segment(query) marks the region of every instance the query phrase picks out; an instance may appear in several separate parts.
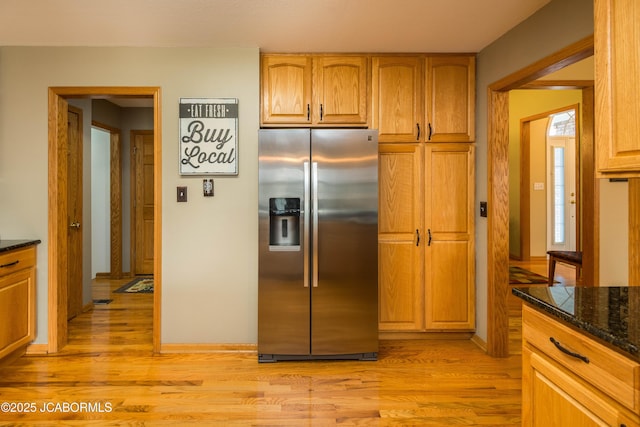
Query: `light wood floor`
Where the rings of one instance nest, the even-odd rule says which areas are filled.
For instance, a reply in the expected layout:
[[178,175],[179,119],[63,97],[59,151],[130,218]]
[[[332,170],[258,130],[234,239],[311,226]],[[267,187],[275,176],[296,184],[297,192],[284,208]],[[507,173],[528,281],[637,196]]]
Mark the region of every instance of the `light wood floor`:
[[[10,406],[0,406],[0,425],[40,422],[42,426],[60,422],[66,425],[148,425],[335,426],[469,425],[520,426],[521,372],[518,309],[514,301],[512,315],[513,355],[503,359],[492,359],[470,341],[382,341],[377,362],[340,361],[286,362],[259,365],[255,352],[233,352],[214,354],[152,354],[151,338],[152,294],[113,294],[123,282],[101,280],[94,283],[94,299],[114,299],[74,318],[69,325],[69,343],[59,354],[46,356],[25,356],[0,369],[0,405],[6,401]],[[7,408],[20,412],[7,412]]]

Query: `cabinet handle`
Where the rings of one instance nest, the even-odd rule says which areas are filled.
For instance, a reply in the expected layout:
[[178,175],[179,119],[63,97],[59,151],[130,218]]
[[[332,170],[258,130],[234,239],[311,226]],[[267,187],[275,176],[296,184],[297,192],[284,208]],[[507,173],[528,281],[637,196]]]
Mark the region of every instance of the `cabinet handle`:
[[552,337],[550,337],[550,341],[554,344],[557,349],[566,354],[569,356],[579,359],[586,363],[590,363],[589,358],[580,354],[567,349],[567,348],[563,347],[560,342],[559,342]]
[[416,229],[416,246],[419,246],[420,242],[420,236],[419,229]]
[[431,231],[432,230],[428,229],[428,246],[431,246],[432,236]]
[[417,128],[417,141],[421,140],[420,139],[421,131],[420,124],[418,123],[416,124]]
[[323,119],[323,104],[320,104],[320,121],[324,120]]
[[16,260],[16,261],[9,263],[1,265],[0,264],[0,268],[6,268],[17,265],[19,262],[19,260]]
[[310,119],[310,104],[307,104],[307,121],[311,120]]
[[431,140],[432,132],[432,127],[430,122],[428,125],[428,138],[429,142]]

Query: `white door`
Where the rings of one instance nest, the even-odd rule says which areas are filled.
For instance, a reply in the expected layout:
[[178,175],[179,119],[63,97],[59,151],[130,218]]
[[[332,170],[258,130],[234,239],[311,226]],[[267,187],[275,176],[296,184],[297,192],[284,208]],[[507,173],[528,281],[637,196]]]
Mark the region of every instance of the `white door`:
[[547,170],[548,176],[547,201],[547,246],[548,250],[565,251],[576,251],[576,207],[575,162],[575,138],[564,136],[548,136],[547,141]]

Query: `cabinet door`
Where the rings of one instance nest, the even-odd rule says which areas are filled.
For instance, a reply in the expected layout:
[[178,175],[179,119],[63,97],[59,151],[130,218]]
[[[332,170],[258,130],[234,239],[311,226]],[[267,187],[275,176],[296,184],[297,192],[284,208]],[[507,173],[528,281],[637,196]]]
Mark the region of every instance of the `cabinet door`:
[[422,225],[422,146],[417,143],[411,144],[379,144],[379,330],[384,331],[420,331],[423,327],[423,257],[424,239]]
[[475,169],[474,164],[474,146],[470,144],[426,144],[425,155],[425,226],[427,230],[425,256],[425,290],[426,328],[433,330],[473,330],[475,326],[475,307],[474,216]]
[[312,60],[310,56],[296,55],[263,55],[261,59],[262,87],[261,124],[290,124],[307,125],[311,124],[311,96]]
[[364,56],[320,56],[313,59],[314,72],[313,95],[314,100],[312,108],[313,122],[319,124],[334,124],[367,125],[368,65],[368,58]]
[[438,56],[426,58],[425,89],[425,107],[426,117],[425,121],[427,128],[424,133],[426,142],[473,142],[475,137],[475,56]]
[[577,380],[574,376],[529,348],[525,347],[523,351],[523,413],[522,422],[523,426],[545,427],[550,426],[573,426],[577,427],[626,425],[627,420],[614,405]]
[[385,56],[372,58],[372,127],[379,130],[379,142],[419,142],[424,133],[423,118],[422,59],[418,56]]
[[0,276],[0,313],[2,313],[2,322],[0,322],[0,359],[35,339],[35,268],[27,268],[12,274]]
[[640,64],[640,3],[636,0],[596,0],[594,28],[596,84],[595,89],[595,138],[597,146],[598,168],[600,172],[624,174],[628,176],[640,176],[640,120],[640,82],[638,75]]

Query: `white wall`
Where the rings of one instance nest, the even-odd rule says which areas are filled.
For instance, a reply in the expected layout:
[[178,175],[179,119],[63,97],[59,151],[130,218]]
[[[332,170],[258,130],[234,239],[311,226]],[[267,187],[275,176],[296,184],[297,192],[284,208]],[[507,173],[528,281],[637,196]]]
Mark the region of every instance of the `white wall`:
[[[259,112],[259,49],[161,48],[81,48],[1,47],[0,52],[0,231],[3,238],[37,238],[43,241],[38,247],[37,296],[37,343],[47,343],[48,265],[48,167],[47,88],[52,86],[161,86],[162,122],[162,219],[163,276],[161,334],[161,343],[255,343],[257,339],[257,136]],[[201,178],[179,177],[178,172],[178,103],[180,97],[227,97],[239,99],[239,177],[215,178],[216,196],[206,199],[201,196]],[[176,186],[189,186],[189,203],[175,203]]]
[[97,273],[110,272],[110,213],[111,209],[110,198],[110,135],[107,131],[92,127],[91,134],[91,212],[92,217],[91,230],[92,242],[91,259],[91,277],[95,278]]

